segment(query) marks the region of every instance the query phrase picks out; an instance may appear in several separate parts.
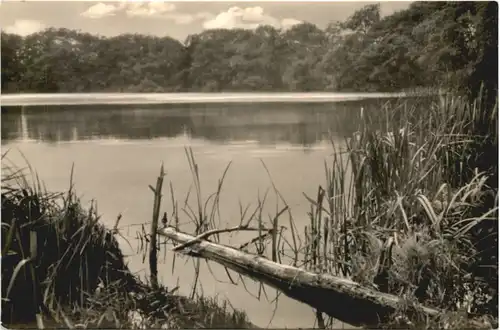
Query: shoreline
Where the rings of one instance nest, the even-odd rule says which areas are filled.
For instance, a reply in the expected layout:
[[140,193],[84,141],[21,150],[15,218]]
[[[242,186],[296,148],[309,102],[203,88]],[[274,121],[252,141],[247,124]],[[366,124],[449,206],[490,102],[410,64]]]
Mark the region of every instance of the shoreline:
[[370,99],[398,98],[415,97],[419,95],[403,93],[83,93],[68,94],[64,93],[55,93],[53,94],[4,94],[0,95],[1,107],[29,106],[72,105],[141,105],[191,104],[246,103],[329,103]]

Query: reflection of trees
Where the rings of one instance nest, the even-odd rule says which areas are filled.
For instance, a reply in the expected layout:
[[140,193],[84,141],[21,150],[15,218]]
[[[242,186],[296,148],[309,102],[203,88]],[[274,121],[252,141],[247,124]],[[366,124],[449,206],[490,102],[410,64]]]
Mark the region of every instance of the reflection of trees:
[[194,137],[205,138],[209,137],[210,140],[223,142],[228,141],[256,141],[263,144],[273,144],[279,142],[287,142],[292,144],[308,146],[313,144],[319,141],[316,127],[302,123],[289,125],[275,124],[271,124],[236,126],[221,126],[217,127],[211,126],[203,126],[197,127],[190,133]]
[[77,108],[27,108],[23,111],[10,111],[2,117],[2,140],[19,139],[23,137],[20,123],[24,120],[27,131],[27,138],[51,142],[105,138],[128,139],[149,139],[163,137],[174,137],[186,132],[193,137],[216,141],[230,141],[253,140],[265,144],[283,142],[307,146],[328,138],[329,132],[339,136],[349,135],[357,129],[360,107],[364,106],[365,112],[375,114],[380,111],[380,102],[372,100],[331,104],[237,104],[179,105],[155,109],[151,108],[110,109],[100,108],[81,109]]
[[246,105],[242,108],[221,108],[203,112],[193,116],[194,130],[190,132],[192,136],[220,141],[241,140],[254,140],[266,144],[272,144],[278,142],[286,142],[306,146],[311,145],[325,138],[329,131],[343,134],[343,131],[338,131],[344,126],[336,121],[343,116],[338,112],[347,110],[352,114],[352,109],[338,109],[332,104],[256,104]]
[[[74,109],[63,111],[43,111],[33,110],[25,113],[28,130],[28,138],[46,141],[61,141],[82,140],[98,138],[137,139],[149,139],[161,137],[173,137],[182,133],[185,126],[189,129],[191,125],[189,116],[169,115],[160,110],[82,110]],[[18,132],[15,137],[20,138],[22,133]],[[17,117],[22,115],[18,112]]]
[[4,107],[2,110],[2,114],[0,122],[1,122],[1,139],[3,144],[6,141],[18,139],[21,137],[20,120],[20,116],[17,114],[12,115],[9,111],[4,111]]

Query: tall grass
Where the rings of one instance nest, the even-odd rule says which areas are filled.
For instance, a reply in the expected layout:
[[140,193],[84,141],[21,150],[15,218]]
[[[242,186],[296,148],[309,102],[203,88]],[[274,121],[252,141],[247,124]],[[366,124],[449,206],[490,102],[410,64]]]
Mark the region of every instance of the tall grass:
[[303,234],[307,243],[304,248],[305,266],[319,271],[350,277],[366,285],[371,285],[380,290],[450,311],[465,311],[468,315],[481,314],[496,315],[498,306],[497,236],[498,232],[498,153],[497,107],[485,109],[477,99],[472,105],[458,98],[444,96],[427,108],[409,108],[404,105],[384,109],[383,113],[360,113],[358,131],[346,141],[346,150],[340,152],[337,145],[331,164],[325,164],[326,185],[319,187],[317,197],[307,197],[311,204],[310,221]]
[[[2,157],[2,280],[2,321],[7,322],[15,322],[17,318],[25,320],[41,312],[41,308],[55,310],[61,305],[69,306],[74,304],[85,305],[86,292],[94,292],[101,282],[106,285],[116,282],[123,282],[123,285],[133,288],[135,284],[133,276],[128,272],[117,242],[109,231],[99,224],[99,217],[94,203],[86,210],[75,195],[71,184],[66,194],[51,194],[45,190],[35,174],[31,175],[33,182],[28,182],[30,175],[15,166],[8,164],[6,158]],[[30,255],[29,246],[36,240],[36,256]]]
[[[258,195],[256,204],[254,208],[250,208],[250,204],[244,207],[240,202],[240,218],[231,220],[238,220],[238,225],[228,228],[223,228],[221,221],[221,201],[224,184],[231,166],[231,161],[227,164],[217,181],[214,191],[205,198],[203,193],[205,188],[201,184],[201,174],[192,149],[186,148],[185,152],[192,179],[192,183],[183,204],[179,205],[174,196],[174,187],[170,184],[172,214],[170,218],[174,220],[167,224],[173,226],[177,229],[187,231],[196,236],[203,235],[208,233],[212,241],[222,244],[226,243],[221,234],[241,232],[258,232],[257,236],[239,245],[240,250],[255,252],[259,254],[265,254],[271,240],[271,249],[277,259],[277,248],[280,244],[278,230],[278,219],[288,208],[284,207],[280,210],[276,209],[276,213],[266,221],[264,211],[268,195],[267,190],[262,197]],[[247,289],[246,282],[242,274],[232,275],[228,269],[224,268],[228,280],[233,284],[241,283],[249,294],[260,300],[263,295],[269,299],[265,288],[263,284],[259,284],[258,292],[254,293]],[[201,261],[197,257],[194,261],[194,277],[190,297],[194,298],[199,290],[199,281]],[[180,215],[188,220],[180,227],[179,222]],[[176,258],[174,254],[172,262],[172,270],[175,266]],[[212,272],[210,263],[204,260],[210,272]],[[182,250],[183,246],[176,246],[173,251]]]

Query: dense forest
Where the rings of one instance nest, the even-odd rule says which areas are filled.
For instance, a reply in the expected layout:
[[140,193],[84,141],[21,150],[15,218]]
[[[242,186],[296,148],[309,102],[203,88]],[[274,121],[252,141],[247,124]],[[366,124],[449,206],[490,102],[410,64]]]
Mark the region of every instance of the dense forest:
[[269,26],[261,26],[254,30],[234,29],[216,29],[189,36],[184,43],[171,38],[132,34],[104,37],[72,30],[51,28],[25,37],[3,33],[1,37],[2,79],[2,93],[31,92],[171,92],[194,91],[206,92],[229,91],[377,91],[384,92],[420,88],[444,88],[467,87],[478,91],[478,82],[488,80],[496,87],[497,57],[497,4],[493,2],[414,2],[406,9],[382,18],[379,5],[367,5],[342,22],[332,22],[323,30],[310,23],[303,23],[283,31]]

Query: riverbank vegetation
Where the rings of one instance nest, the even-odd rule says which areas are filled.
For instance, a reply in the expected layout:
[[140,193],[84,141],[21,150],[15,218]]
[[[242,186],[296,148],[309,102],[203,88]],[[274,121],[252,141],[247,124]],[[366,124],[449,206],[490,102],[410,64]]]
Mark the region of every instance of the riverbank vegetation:
[[177,288],[168,288],[161,285],[154,289],[129,270],[115,236],[119,235],[118,220],[114,229],[110,229],[101,224],[95,204],[86,209],[77,197],[72,187],[65,194],[55,194],[47,192],[35,173],[10,164],[4,153],[2,162],[2,324],[15,328],[43,328],[47,327],[70,328],[244,328],[252,327],[244,313],[233,309],[226,303],[210,297],[193,296],[192,300],[176,294]]
[[[125,92],[234,91],[339,91],[343,92],[394,91],[421,88],[452,88],[471,77],[477,82],[485,79],[489,72],[496,72],[496,2],[414,2],[406,9],[382,18],[379,5],[367,5],[342,22],[333,22],[323,29],[307,22],[283,31],[269,26],[261,26],[254,30],[234,29],[207,30],[190,36],[183,43],[171,38],[133,34],[105,37],[72,30],[52,28],[24,37],[2,32],[2,92]],[[477,92],[478,86],[469,86]],[[483,67],[476,71],[481,62]],[[489,46],[493,51],[485,51]]]
[[[384,110],[380,113],[361,113],[359,131],[348,141],[345,155],[336,154],[332,164],[326,164],[326,184],[319,187],[317,197],[309,198],[313,206],[310,215],[311,223],[303,230],[307,243],[305,264],[312,269],[352,278],[357,282],[376,287],[380,291],[403,297],[410,303],[419,303],[449,312],[462,313],[467,317],[489,316],[495,318],[498,310],[498,194],[498,147],[497,106],[483,109],[478,100],[473,103],[451,97],[432,105],[426,110],[404,106]],[[407,317],[405,325],[420,327],[429,322],[398,314],[399,319]],[[468,326],[460,323],[450,324],[448,320],[434,326],[458,328]]]
[[[241,273],[268,283],[279,283],[280,274],[290,275],[290,268],[280,270],[279,264],[290,265],[316,273],[351,279],[380,298],[379,304],[390,295],[395,300],[401,298],[400,305],[394,314],[378,314],[381,323],[364,323],[370,313],[359,299],[359,294],[346,283],[343,289],[340,279],[333,290],[315,288],[314,299],[301,292],[290,289],[292,285],[281,288],[281,292],[306,303],[317,309],[318,326],[323,327],[339,327],[334,319],[371,327],[438,328],[488,328],[497,326],[498,296],[498,140],[497,105],[485,105],[480,97],[471,102],[464,98],[448,96],[431,103],[413,104],[401,99],[399,104],[368,112],[361,110],[358,119],[358,130],[348,138],[345,145],[334,145],[333,159],[325,163],[325,183],[319,186],[315,196],[305,196],[305,202],[310,204],[309,223],[304,226],[303,214],[295,214],[273,185],[279,204],[268,220],[258,210],[241,222],[239,228],[230,228],[228,232],[258,230],[251,251],[278,263],[270,274],[247,267],[249,262],[221,245],[219,250],[196,249],[182,237],[174,251],[183,252],[182,246],[190,245],[187,255],[207,258],[226,266],[230,265]],[[207,240],[212,232],[223,235],[225,230],[201,217],[192,217],[197,224],[192,236]],[[170,238],[179,237],[171,229],[164,234]],[[419,306],[424,306],[436,312],[421,310]],[[355,315],[364,307],[363,317]],[[309,281],[297,285],[313,285]],[[182,233],[187,230],[174,227]],[[352,292],[352,296],[346,297],[346,292]],[[323,313],[331,318],[325,319]]]

